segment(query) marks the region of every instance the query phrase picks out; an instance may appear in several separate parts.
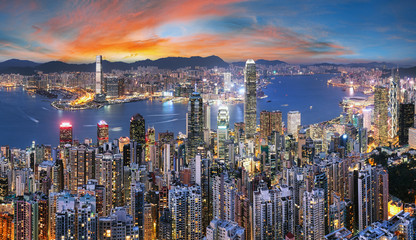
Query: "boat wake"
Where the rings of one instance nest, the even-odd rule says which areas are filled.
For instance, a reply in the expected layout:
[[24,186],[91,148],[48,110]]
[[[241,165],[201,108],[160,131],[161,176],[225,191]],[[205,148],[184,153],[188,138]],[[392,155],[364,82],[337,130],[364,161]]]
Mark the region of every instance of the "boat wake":
[[40,123],[38,122],[40,121],[30,116],[27,116],[29,119],[36,123]]
[[173,122],[180,120],[177,118],[173,119],[164,121],[156,122],[153,124],[159,124]]
[[152,115],[146,115],[149,117],[153,117],[168,116],[175,116],[180,114],[154,114]]

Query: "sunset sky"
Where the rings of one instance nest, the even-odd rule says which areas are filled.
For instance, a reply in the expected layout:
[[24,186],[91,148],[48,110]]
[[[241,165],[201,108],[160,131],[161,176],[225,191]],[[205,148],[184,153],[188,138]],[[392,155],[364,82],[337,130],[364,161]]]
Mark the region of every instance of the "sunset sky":
[[240,61],[248,58],[259,59],[277,59],[293,63],[384,61],[416,65],[416,0],[403,1],[379,0],[370,1],[362,0],[334,0],[330,1],[314,0],[307,1],[283,0],[246,1],[242,0],[182,0],[88,1],[48,1],[0,0],[0,62],[12,58],[24,59],[41,62],[53,60],[72,62],[93,62],[96,55],[102,54],[106,60],[130,62],[149,58],[154,59],[170,56],[202,56],[217,55],[227,61]]

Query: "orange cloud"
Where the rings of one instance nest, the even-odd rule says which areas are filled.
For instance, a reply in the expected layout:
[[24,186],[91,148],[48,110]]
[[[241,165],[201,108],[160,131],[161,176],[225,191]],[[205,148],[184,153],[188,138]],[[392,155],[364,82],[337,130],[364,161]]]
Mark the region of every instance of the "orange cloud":
[[236,31],[220,32],[211,31],[203,32],[191,32],[174,37],[159,36],[157,30],[167,24],[180,25],[199,20],[209,21],[218,18],[230,16],[238,17],[244,15],[245,11],[234,4],[244,0],[228,0],[224,1],[204,0],[155,0],[149,1],[142,0],[138,1],[75,1],[67,2],[64,10],[45,22],[32,24],[34,31],[28,37],[37,48],[27,49],[34,54],[36,49],[44,50],[37,53],[45,58],[79,62],[92,60],[95,55],[101,54],[111,60],[126,60],[131,61],[147,58],[156,58],[170,56],[205,56],[215,54],[227,60],[239,60],[248,58],[265,59],[298,60],[304,58],[325,58],[353,53],[351,51],[333,43],[320,41],[311,36],[297,33],[285,28],[272,25],[261,26],[254,22]]

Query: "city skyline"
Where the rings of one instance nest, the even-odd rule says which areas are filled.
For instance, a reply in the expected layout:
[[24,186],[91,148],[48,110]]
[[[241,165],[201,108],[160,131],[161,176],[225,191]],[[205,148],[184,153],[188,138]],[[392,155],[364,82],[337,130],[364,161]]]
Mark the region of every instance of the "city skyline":
[[198,55],[204,56],[217,55],[230,62],[248,59],[276,59],[292,63],[389,61],[402,64],[416,64],[416,47],[414,27],[416,23],[413,17],[415,6],[411,1],[390,2],[386,1],[364,1],[330,2],[325,1],[303,2],[249,1],[231,0],[214,3],[209,1],[181,1],[107,2],[103,1],[55,3],[50,2],[24,1],[3,2],[0,6],[1,20],[6,23],[0,29],[0,61],[12,58],[22,58],[40,62],[59,60],[70,62],[87,62],[97,54],[105,55],[108,60],[130,62],[149,58],[154,59],[170,56],[181,56],[186,57]]

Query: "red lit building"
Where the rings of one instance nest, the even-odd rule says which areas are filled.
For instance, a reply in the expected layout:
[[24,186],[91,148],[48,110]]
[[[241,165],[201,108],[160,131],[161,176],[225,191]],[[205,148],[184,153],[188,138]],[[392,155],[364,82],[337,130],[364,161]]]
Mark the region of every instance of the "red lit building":
[[108,125],[105,121],[101,120],[101,121],[97,123],[97,142],[100,147],[103,144],[108,142],[109,138],[109,129]]
[[73,134],[72,125],[68,122],[63,122],[60,126],[60,146],[64,146],[66,144],[72,144],[73,138]]

